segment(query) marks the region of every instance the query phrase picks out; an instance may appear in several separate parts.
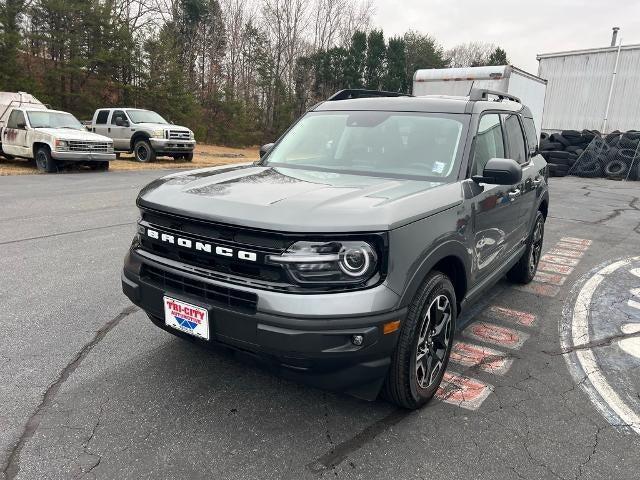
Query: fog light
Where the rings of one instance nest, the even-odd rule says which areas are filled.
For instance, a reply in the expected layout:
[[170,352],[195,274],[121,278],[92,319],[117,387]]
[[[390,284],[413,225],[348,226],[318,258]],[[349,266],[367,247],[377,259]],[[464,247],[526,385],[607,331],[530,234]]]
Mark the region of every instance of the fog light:
[[353,335],[351,339],[353,345],[357,346],[361,346],[363,343],[364,339],[362,335]]

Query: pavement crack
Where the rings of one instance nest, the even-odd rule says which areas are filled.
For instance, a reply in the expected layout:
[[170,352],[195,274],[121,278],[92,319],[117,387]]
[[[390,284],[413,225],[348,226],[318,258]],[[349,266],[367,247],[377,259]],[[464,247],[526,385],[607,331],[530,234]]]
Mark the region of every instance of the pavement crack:
[[571,347],[555,351],[551,351],[541,350],[542,353],[553,356],[564,355],[581,350],[610,346],[612,342],[625,339],[640,337],[640,331],[624,334],[624,333],[608,336],[601,339],[595,340],[585,343],[571,346]]
[[39,236],[27,237],[25,238],[0,242],[0,246],[5,245],[19,243],[27,241],[43,239],[56,237],[61,236],[87,232],[124,226],[129,226],[134,224],[131,222],[124,222],[126,223],[121,223],[88,228],[70,231],[44,235]]
[[111,330],[117,326],[122,320],[138,310],[138,306],[130,305],[102,326],[95,334],[92,339],[81,348],[70,362],[63,368],[58,377],[47,389],[39,405],[26,422],[23,431],[18,440],[10,452],[6,462],[2,470],[5,476],[6,480],[12,480],[18,475],[20,468],[20,455],[27,442],[33,437],[39,426],[48,408],[52,405],[55,398],[63,385],[81,364],[95,346],[99,344]]

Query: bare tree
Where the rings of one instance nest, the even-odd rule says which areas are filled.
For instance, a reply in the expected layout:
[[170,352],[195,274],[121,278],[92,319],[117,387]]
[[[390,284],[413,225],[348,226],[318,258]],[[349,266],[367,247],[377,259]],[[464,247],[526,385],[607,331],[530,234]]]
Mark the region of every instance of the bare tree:
[[461,44],[447,51],[445,56],[450,59],[450,67],[464,67],[483,66],[488,64],[489,58],[496,48],[495,44],[479,42],[471,42],[469,43]]

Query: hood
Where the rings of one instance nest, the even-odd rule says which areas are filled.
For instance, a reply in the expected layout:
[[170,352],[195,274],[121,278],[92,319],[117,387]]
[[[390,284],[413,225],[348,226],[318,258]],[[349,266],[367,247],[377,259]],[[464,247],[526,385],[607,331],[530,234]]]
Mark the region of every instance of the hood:
[[459,183],[445,184],[436,182],[383,178],[361,175],[323,172],[294,168],[267,167],[245,164],[228,167],[218,167],[175,174],[154,181],[142,190],[138,198],[139,206],[204,220],[270,230],[292,232],[357,232],[389,230],[439,212],[461,203],[462,191]]
[[84,130],[75,130],[63,128],[37,128],[35,131],[42,134],[47,134],[61,140],[78,140],[85,141],[108,142],[112,142],[112,140],[108,137]]
[[191,131],[186,127],[178,125],[163,123],[151,123],[143,122],[141,123],[132,123],[132,127],[136,128],[153,129],[157,129],[183,131]]

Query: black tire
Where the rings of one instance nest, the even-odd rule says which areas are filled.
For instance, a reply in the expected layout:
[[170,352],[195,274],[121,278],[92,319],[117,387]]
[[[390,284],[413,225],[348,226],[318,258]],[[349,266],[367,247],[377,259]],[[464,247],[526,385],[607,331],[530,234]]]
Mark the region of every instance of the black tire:
[[606,166],[604,170],[604,175],[608,178],[625,178],[628,172],[629,167],[624,161],[620,160],[611,160]]
[[[403,323],[382,392],[385,398],[398,406],[409,409],[416,409],[427,403],[437,391],[447,366],[451,350],[457,315],[457,304],[454,287],[447,276],[437,271],[433,271],[428,275],[409,306],[407,316]],[[425,387],[426,376],[430,377]],[[430,373],[424,372],[430,368]],[[422,354],[421,360],[417,358]]]
[[576,160],[573,158],[552,158],[550,162],[551,163],[561,167],[567,167],[567,169],[574,164]]
[[185,161],[189,162],[193,161],[194,154],[192,151],[191,153],[185,154],[183,157]]
[[36,162],[36,166],[38,170],[46,173],[54,173],[58,171],[58,166],[56,160],[52,158],[51,153],[49,147],[43,146],[37,149],[35,157]]
[[541,145],[541,150],[545,151],[549,151],[558,150],[563,148],[563,147],[562,143],[550,141],[552,142],[546,142],[542,144]]
[[89,166],[91,170],[100,171],[108,171],[109,169],[109,161],[101,161],[97,162],[90,162]]
[[115,153],[116,159],[119,160],[121,159],[121,153]]
[[153,149],[150,144],[147,140],[142,139],[137,141],[134,145],[134,153],[135,159],[139,162],[145,163],[152,162],[156,160],[156,153]]
[[550,136],[551,141],[554,142],[559,143],[566,147],[570,145],[570,141],[567,139],[562,135],[558,133],[555,133]]
[[507,274],[507,278],[513,283],[526,284],[530,283],[535,276],[540,258],[542,253],[542,249],[544,238],[544,230],[545,218],[541,211],[538,211],[534,223],[533,228],[529,236],[526,249],[519,261],[511,268]]
[[571,158],[572,156],[573,155],[569,152],[563,151],[550,151],[549,154],[550,158],[563,159]]

